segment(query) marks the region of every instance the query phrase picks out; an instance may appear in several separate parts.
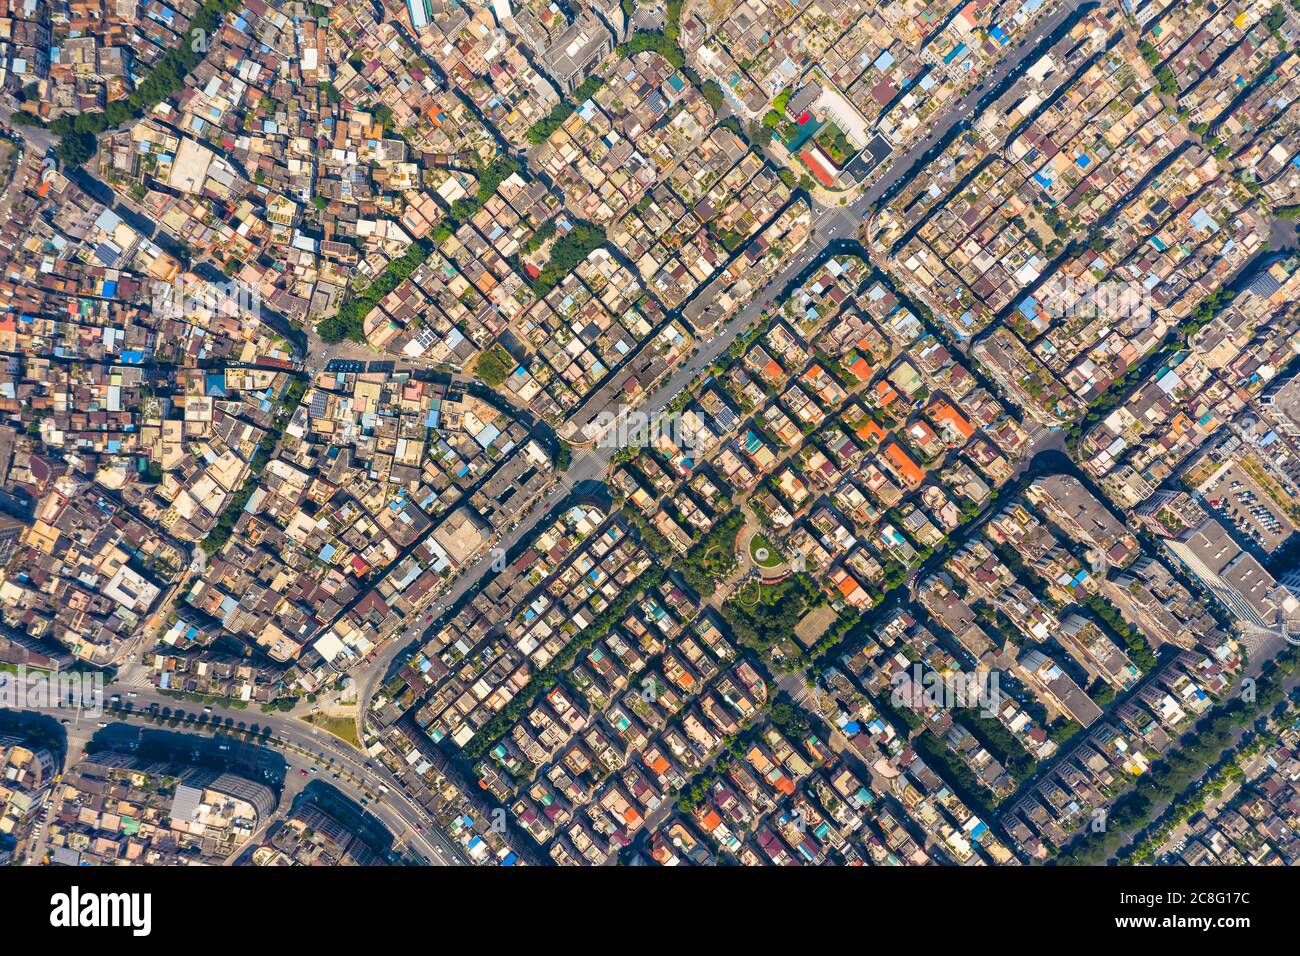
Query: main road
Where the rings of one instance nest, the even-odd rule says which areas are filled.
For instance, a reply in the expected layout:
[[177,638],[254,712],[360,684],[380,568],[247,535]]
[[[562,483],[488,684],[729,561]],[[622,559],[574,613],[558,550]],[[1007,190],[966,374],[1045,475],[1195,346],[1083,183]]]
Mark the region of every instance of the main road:
[[[399,841],[403,841],[429,865],[459,865],[466,862],[457,845],[440,831],[432,817],[409,796],[408,785],[394,776],[382,763],[371,762],[366,755],[322,729],[279,713],[256,713],[215,705],[191,705],[152,688],[134,689],[115,681],[106,686],[105,693],[125,696],[119,706],[108,706],[100,716],[57,706],[23,708],[30,711],[68,720],[68,761],[74,759],[102,722],[139,723],[181,716],[177,732],[247,730],[255,726],[253,742],[280,751],[288,768],[286,773],[320,771],[321,777],[380,820]],[[286,778],[285,791],[293,790]],[[337,770],[337,778],[327,775]]]
[[[870,207],[916,173],[958,125],[971,122],[977,111],[1002,92],[999,88],[1029,61],[1042,41],[1059,31],[1078,10],[1096,5],[1095,0],[1066,0],[1059,10],[1042,20],[983,81],[950,106],[925,136],[896,161],[888,161],[879,179],[849,204],[815,208],[810,238],[789,263],[742,309],[716,329],[702,330],[697,351],[639,404],[652,415],[659,414],[730,346],[737,337],[758,321],[790,284],[827,257],[833,244],[855,238]],[[435,619],[428,628],[421,619],[389,641],[371,663],[355,674],[362,725],[375,691],[400,655],[412,651],[421,634],[442,626],[438,613],[453,606],[480,585],[494,564],[484,559],[461,574],[435,608]],[[617,448],[614,443],[596,442],[593,447],[574,448],[571,465],[541,501],[526,511],[514,529],[496,543],[505,554],[555,517],[556,509],[567,500],[567,491],[586,482],[603,480]],[[705,319],[719,288],[709,285],[687,309]]]
[[[828,256],[834,243],[856,237],[869,208],[917,172],[959,124],[967,124],[1045,40],[1081,8],[1094,5],[1093,0],[1067,0],[1056,12],[1042,20],[1031,37],[1021,41],[980,83],[948,108],[927,134],[898,159],[887,160],[879,178],[849,204],[814,209],[811,234],[803,247],[746,306],[715,329],[703,331],[697,351],[641,402],[641,406],[658,415],[730,346],[736,337],[759,321],[785,289]],[[335,737],[290,717],[268,713],[255,722],[271,730],[273,740],[283,748],[299,750],[323,759],[327,751],[359,781],[360,791],[373,798],[370,808],[392,828],[409,831],[429,862],[446,865],[464,861],[457,848],[407,795],[405,786],[380,765],[369,764],[364,755]],[[603,479],[617,448],[597,442],[594,447],[575,448],[571,467],[495,546],[507,553],[553,517],[572,487]],[[379,683],[398,657],[411,649],[422,622],[390,640],[373,661],[356,672],[362,718]],[[494,562],[485,559],[464,571],[434,610],[439,612],[454,605],[481,584]],[[47,130],[22,126],[16,131],[42,156],[53,142]],[[154,704],[177,711],[176,700],[151,690],[141,690],[131,703],[147,708]],[[707,320],[718,290],[709,285],[689,309]],[[248,720],[244,713],[214,706],[212,716],[234,725]],[[383,781],[389,792],[378,798],[363,788],[369,773]],[[81,171],[77,181],[91,188],[104,185]],[[0,108],[0,121],[8,120],[9,112]],[[113,718],[139,719],[120,713]]]

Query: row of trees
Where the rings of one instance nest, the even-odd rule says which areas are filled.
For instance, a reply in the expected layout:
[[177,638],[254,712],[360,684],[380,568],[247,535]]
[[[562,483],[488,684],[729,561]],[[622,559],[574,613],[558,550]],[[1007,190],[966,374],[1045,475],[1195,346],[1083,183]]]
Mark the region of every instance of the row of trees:
[[736,734],[724,738],[711,765],[704,769],[683,786],[676,803],[677,811],[688,815],[705,803],[717,782],[722,781],[726,772],[733,762],[742,760],[758,738],[758,726],[750,724]]
[[478,168],[478,190],[472,195],[452,203],[451,212],[433,235],[432,242],[419,239],[401,255],[392,261],[361,294],[347,299],[335,314],[317,324],[316,333],[326,343],[342,342],[345,337],[357,342],[365,342],[365,317],[388,294],[401,284],[433,252],[433,243],[443,241],[462,223],[472,218],[497,191],[501,184],[523,168],[514,156],[499,156],[490,163]]
[[1086,606],[1108,629],[1122,640],[1126,647],[1131,660],[1140,668],[1145,671],[1153,669],[1157,662],[1155,654],[1147,640],[1133,629],[1113,605],[1099,594],[1093,594],[1085,602]]
[[433,248],[427,241],[416,240],[403,255],[391,261],[382,273],[360,294],[349,297],[340,307],[336,314],[318,323],[316,331],[324,342],[332,344],[348,339],[358,342],[365,342],[364,319],[380,300],[407,278],[428,256]]
[[1156,351],[1132,366],[1109,386],[1103,394],[1090,403],[1083,417],[1073,423],[1066,433],[1067,448],[1075,450],[1084,433],[1126,400],[1131,392],[1144,377],[1146,370],[1156,366],[1185,346],[1189,338],[1212,320],[1235,300],[1235,292],[1226,288],[1221,288],[1202,299],[1192,313]]
[[1262,716],[1270,713],[1287,698],[1287,686],[1300,672],[1300,648],[1290,646],[1275,660],[1275,665],[1255,682],[1253,695],[1242,694],[1217,707],[1174,745],[1166,755],[1138,780],[1135,786],[1112,805],[1103,831],[1089,833],[1064,850],[1057,859],[1064,864],[1096,865],[1104,862],[1128,843],[1132,836],[1148,826],[1155,817],[1161,804],[1174,800],[1198,783],[1207,768],[1219,762],[1237,732],[1254,724]]
[[464,755],[472,760],[478,759],[532,706],[538,695],[555,684],[561,676],[570,669],[580,653],[590,648],[618,623],[636,600],[658,586],[666,575],[665,568],[655,565],[644,572],[628,586],[585,628],[578,632],[568,646],[548,664],[533,675],[527,687],[519,693],[475,734],[464,748]]
[[511,156],[499,155],[485,165],[479,165],[476,171],[478,185],[474,195],[460,199],[452,204],[449,215],[442,221],[432,236],[433,242],[442,242],[451,236],[457,228],[472,218],[495,193],[502,182],[510,176],[521,171],[523,167],[517,159]]
[[1209,800],[1219,798],[1230,783],[1241,781],[1245,776],[1243,765],[1267,746],[1275,746],[1278,742],[1275,734],[1264,733],[1257,736],[1249,743],[1240,748],[1206,781],[1186,793],[1165,813],[1163,823],[1150,830],[1140,843],[1130,849],[1129,858],[1135,864],[1149,863],[1179,826],[1185,823],[1203,809]]

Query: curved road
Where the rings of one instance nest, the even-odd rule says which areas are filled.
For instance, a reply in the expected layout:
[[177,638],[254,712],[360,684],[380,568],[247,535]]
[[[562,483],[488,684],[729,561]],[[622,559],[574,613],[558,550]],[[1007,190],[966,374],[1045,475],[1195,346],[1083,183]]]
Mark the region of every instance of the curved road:
[[[1045,40],[1085,5],[1085,0],[1067,0],[1055,13],[1041,21],[1030,38],[1023,39],[976,87],[947,108],[927,134],[898,159],[888,162],[880,178],[853,202],[841,207],[815,208],[811,235],[803,248],[746,307],[706,337],[702,336],[698,350],[641,404],[657,414],[725,351],[739,334],[761,319],[766,308],[793,282],[830,255],[832,244],[856,237],[865,215],[872,205],[914,174],[958,124],[967,123]],[[287,752],[293,747],[310,755],[330,754],[358,781],[357,786],[364,793],[368,773],[382,781],[390,790],[369,805],[397,833],[405,827],[431,863],[449,865],[462,861],[458,849],[405,793],[405,787],[379,763],[368,769],[365,755],[327,733],[280,714],[250,714],[213,706],[213,717],[234,723],[256,724],[272,729],[272,740]],[[549,490],[540,509],[534,505],[515,528],[495,544],[507,552],[551,517],[569,489],[589,480],[603,480],[616,447],[574,448],[572,465]],[[383,648],[375,660],[355,671],[362,720],[380,680],[424,628],[422,618]],[[493,563],[486,559],[466,570],[433,609],[439,615],[482,582]],[[138,690],[137,697],[124,702],[147,708],[154,703],[174,711],[187,711],[183,703],[152,690]],[[43,153],[51,140],[47,131],[20,127],[21,136]],[[706,316],[716,291],[707,288],[691,308]],[[6,111],[0,110],[0,121],[7,118]]]
[[[107,706],[102,716],[97,717],[55,706],[27,709],[56,718],[66,718],[70,760],[98,728],[97,724],[114,722],[152,725],[150,709],[156,704],[162,716],[191,715],[195,720],[182,722],[175,730],[181,732],[236,730],[240,725],[259,728],[254,743],[279,750],[291,772],[319,768],[319,777],[344,793],[382,821],[398,842],[404,841],[430,865],[461,865],[466,862],[456,844],[440,831],[428,813],[407,795],[407,786],[392,775],[381,763],[369,761],[364,754],[328,732],[279,713],[252,712],[210,704],[212,713],[205,713],[205,705],[178,700],[151,688],[127,691],[119,683],[106,685],[105,694],[122,693],[121,707]],[[337,779],[330,775],[331,763],[341,773]],[[286,796],[293,789],[287,777],[284,784]]]

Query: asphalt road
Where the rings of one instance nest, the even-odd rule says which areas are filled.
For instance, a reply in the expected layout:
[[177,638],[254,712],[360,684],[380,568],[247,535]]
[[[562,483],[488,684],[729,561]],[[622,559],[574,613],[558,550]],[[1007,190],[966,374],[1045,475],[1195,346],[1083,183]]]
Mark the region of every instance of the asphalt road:
[[[871,206],[901,181],[915,174],[954,127],[971,119],[978,104],[994,90],[1079,8],[1093,0],[1068,0],[1060,10],[1043,20],[1030,38],[1021,41],[987,78],[946,110],[927,135],[886,168],[880,178],[852,202],[842,206],[814,207],[812,233],[803,248],[748,304],[718,329],[701,333],[696,352],[638,405],[656,415],[719,357],[744,330],[758,321],[776,298],[836,241],[857,238],[859,228]],[[565,500],[567,490],[591,480],[602,481],[617,448],[596,443],[595,447],[574,447],[571,467],[542,502],[525,513],[516,528],[500,540],[496,546],[508,552],[542,524],[553,519],[557,506]],[[422,620],[393,639],[357,679],[363,714],[381,681],[400,654],[411,651],[420,635],[441,623],[437,616],[431,626]],[[486,559],[465,571],[435,607],[436,615],[456,604],[463,596],[481,584],[493,565]],[[708,288],[688,308],[704,316],[716,292]]]
[[1039,46],[1083,6],[1096,6],[1096,0],[1066,0],[1059,10],[1042,20],[1029,36],[1019,41],[976,86],[946,109],[941,119],[931,126],[928,134],[912,145],[902,157],[895,159],[887,174],[868,188],[851,207],[863,211],[887,194],[899,180],[910,179],[912,173],[919,172],[924,162],[929,160],[955,126],[970,122],[979,114],[981,101],[988,97],[1023,63],[1039,52]]
[[[438,829],[431,817],[405,793],[406,787],[379,762],[370,762],[365,755],[332,734],[288,716],[210,705],[212,713],[205,713],[205,705],[175,699],[152,688],[136,689],[117,682],[105,686],[105,695],[122,694],[122,709],[107,708],[99,717],[55,707],[30,709],[52,717],[71,720],[67,730],[70,762],[76,759],[85,743],[100,729],[98,724],[128,723],[145,727],[154,726],[146,716],[153,704],[174,714],[183,713],[207,719],[202,723],[181,723],[177,732],[198,732],[256,726],[271,731],[260,743],[281,753],[291,774],[306,783],[299,771],[307,770],[307,778],[318,778],[334,786],[359,805],[366,801],[365,810],[380,819],[397,839],[431,865],[458,865],[465,862],[456,844]],[[286,777],[282,808],[289,803],[290,780]]]
[[[1063,7],[1040,24],[1032,37],[1021,41],[978,86],[949,107],[926,135],[886,168],[882,176],[852,202],[841,207],[815,207],[812,233],[802,250],[742,309],[717,329],[701,336],[698,351],[640,404],[657,414],[719,357],[741,332],[759,320],[772,301],[837,241],[855,237],[868,209],[906,178],[910,178],[957,124],[969,122],[981,101],[1034,52],[1040,42],[1084,4],[1084,0],[1067,0]],[[372,779],[384,782],[391,792],[369,805],[395,832],[410,831],[412,843],[420,846],[430,863],[449,864],[461,861],[456,846],[435,828],[422,809],[404,795],[402,785],[379,764],[367,771],[364,755],[331,735],[284,715],[255,715],[214,707],[212,716],[271,728],[273,738],[282,745],[333,758],[361,781]],[[551,520],[566,491],[584,482],[603,479],[617,447],[575,448],[572,465],[539,506],[535,506],[497,545],[508,552],[542,523]],[[423,619],[393,640],[357,676],[359,700],[365,707],[394,660],[410,649],[417,633],[424,630]],[[485,559],[464,572],[435,608],[435,613],[451,606],[483,581],[493,564]],[[157,692],[141,691],[130,702],[143,709],[155,702],[174,711],[195,709]],[[46,130],[17,128],[29,144],[43,153],[53,141]],[[134,223],[144,212],[121,196],[114,206]],[[82,171],[76,178],[83,188],[103,185]],[[698,311],[706,316],[714,293],[706,288]],[[8,120],[8,111],[0,108],[0,120]]]
[[54,144],[55,138],[49,130],[40,127],[21,125],[16,125],[11,122],[14,111],[5,105],[0,105],[0,122],[9,127],[22,136],[32,149],[36,151],[38,156],[43,156]]

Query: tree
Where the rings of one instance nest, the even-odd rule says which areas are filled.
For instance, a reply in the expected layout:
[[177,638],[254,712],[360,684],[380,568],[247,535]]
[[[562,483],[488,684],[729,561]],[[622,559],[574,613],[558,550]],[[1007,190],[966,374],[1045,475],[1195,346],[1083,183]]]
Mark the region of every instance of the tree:
[[87,112],[60,118],[50,126],[62,139],[57,149],[61,158],[75,165],[85,162],[94,152],[94,137],[109,128],[144,115],[183,86],[185,79],[206,56],[206,45],[191,40],[212,35],[218,26],[222,15],[240,9],[244,0],[207,0],[190,20],[189,29],[182,41],[162,54],[126,100],[109,104],[106,111]]
[[574,102],[579,104],[595,95],[604,84],[604,79],[594,75],[588,77],[574,92],[572,100],[563,100],[558,104],[544,117],[535,122],[527,132],[528,141],[533,145],[539,145],[547,140],[552,133],[562,125],[575,110]]
[[772,723],[786,736],[797,738],[803,737],[811,728],[811,723],[801,710],[789,699],[787,695],[781,692],[776,697],[769,710],[768,716]]
[[553,237],[557,229],[556,220],[552,218],[543,223],[521,246],[526,255],[535,252],[543,245]]
[[474,369],[476,375],[486,384],[491,387],[496,388],[504,382],[513,368],[513,363],[500,345],[496,345],[481,353],[476,361]]
[[715,111],[721,111],[724,101],[724,94],[720,85],[711,79],[703,82],[700,86],[700,92],[703,97]]
[[96,141],[94,135],[87,132],[77,132],[73,131],[61,137],[55,149],[56,154],[64,165],[68,167],[77,167],[81,165],[93,156],[96,150]]
[[10,121],[13,125],[43,128],[47,125],[40,117],[34,114],[23,111],[15,111],[11,116]]
[[411,245],[403,255],[389,263],[383,272],[360,294],[344,302],[336,315],[324,320],[317,325],[317,333],[324,342],[331,344],[347,339],[364,343],[364,319],[378,302],[411,274],[427,257],[432,247],[429,243],[418,241]]
[[1178,96],[1179,92],[1178,84],[1171,68],[1167,65],[1160,68],[1156,73],[1156,78],[1159,84],[1160,92],[1164,95],[1172,98]]
[[1158,52],[1153,44],[1148,40],[1144,38],[1139,40],[1137,45],[1139,53],[1150,68],[1155,69],[1160,59]]
[[601,226],[583,222],[578,222],[552,246],[550,259],[532,284],[535,293],[540,297],[544,296],[593,251],[606,242],[606,234]]
[[1285,12],[1280,3],[1274,3],[1264,20],[1264,24],[1269,31],[1276,34],[1280,31],[1285,22],[1286,17]]

